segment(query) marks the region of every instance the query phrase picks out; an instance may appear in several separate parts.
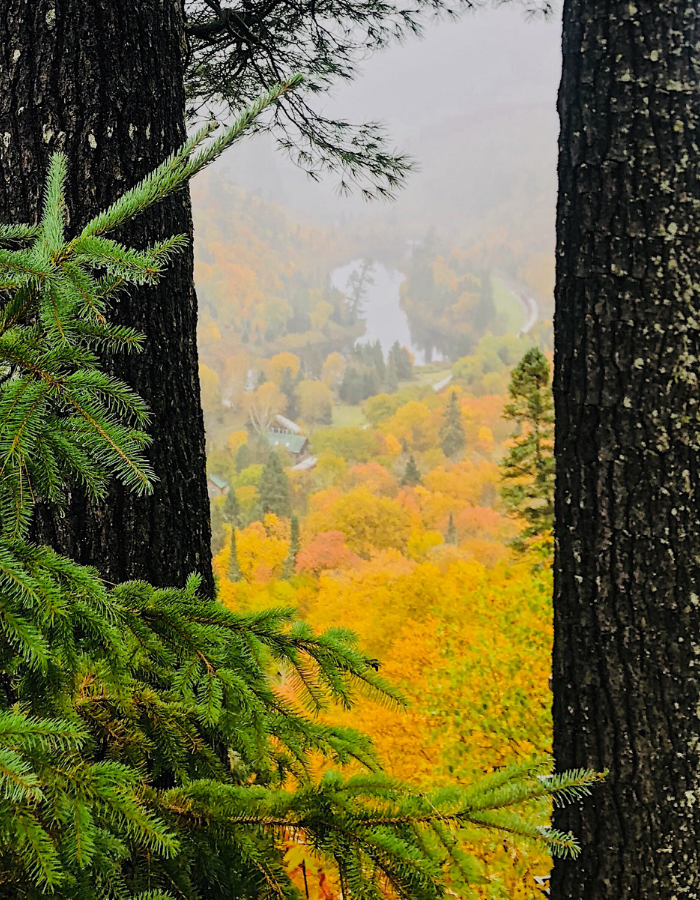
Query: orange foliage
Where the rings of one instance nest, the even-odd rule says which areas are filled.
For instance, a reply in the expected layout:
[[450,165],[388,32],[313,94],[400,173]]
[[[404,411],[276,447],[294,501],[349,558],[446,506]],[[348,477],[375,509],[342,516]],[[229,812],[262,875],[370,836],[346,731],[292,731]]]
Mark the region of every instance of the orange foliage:
[[362,484],[378,496],[395,496],[398,491],[398,484],[395,478],[386,467],[373,461],[368,463],[361,463],[351,467],[347,473],[346,482],[349,487],[355,487]]
[[322,571],[344,568],[348,568],[359,562],[359,557],[346,546],[344,534],[340,530],[317,534],[310,543],[301,549],[297,557],[296,571],[307,571],[316,574]]
[[496,500],[500,476],[498,464],[483,459],[476,464],[467,459],[449,466],[440,466],[428,473],[423,480],[424,486],[430,491],[446,495],[471,506],[490,506]]

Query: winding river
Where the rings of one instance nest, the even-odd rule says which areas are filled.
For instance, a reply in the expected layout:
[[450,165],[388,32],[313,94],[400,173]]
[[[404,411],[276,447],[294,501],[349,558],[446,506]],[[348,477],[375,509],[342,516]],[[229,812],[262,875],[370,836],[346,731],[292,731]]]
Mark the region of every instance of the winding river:
[[[400,304],[400,286],[405,276],[398,270],[375,262],[372,271],[372,283],[367,285],[363,306],[367,332],[359,339],[360,343],[379,341],[385,354],[396,341],[413,352],[417,365],[425,365],[425,353],[413,343],[407,317]],[[498,273],[497,277],[504,284],[523,310],[523,324],[519,335],[527,334],[539,318],[538,303],[527,290]],[[361,267],[363,260],[356,259],[335,270],[331,276],[333,286],[346,293],[350,276]],[[433,350],[433,361],[439,362],[444,358],[437,352]]]

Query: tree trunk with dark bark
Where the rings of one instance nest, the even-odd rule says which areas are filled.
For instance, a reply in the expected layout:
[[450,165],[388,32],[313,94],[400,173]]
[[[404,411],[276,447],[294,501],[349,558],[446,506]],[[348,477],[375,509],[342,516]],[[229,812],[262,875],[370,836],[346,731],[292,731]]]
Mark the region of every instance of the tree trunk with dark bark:
[[[184,26],[182,0],[5,0],[0,11],[0,222],[35,221],[50,152],[65,150],[69,163],[68,203],[72,232],[146,173],[184,139]],[[159,286],[134,290],[115,305],[114,320],[135,326],[146,334],[146,350],[138,356],[114,358],[109,367],[148,400],[152,413],[150,458],[159,480],[151,497],[137,498],[115,484],[107,500],[94,507],[74,490],[67,515],[60,519],[49,508],[39,507],[33,536],[81,562],[93,564],[111,583],[139,577],[157,585],[180,585],[191,571],[201,572],[208,592],[213,590],[203,424],[199,395],[192,251],[176,260]],[[193,234],[189,195],[183,193],[162,204],[133,225],[122,237],[138,246],[175,233]]]
[[579,860],[556,862],[551,893],[556,900],[677,900],[700,897],[700,153],[698,146],[700,28],[698,0],[566,0],[564,14],[564,64],[559,103],[561,120],[555,337],[556,509],[554,689],[554,750],[558,770],[586,767],[611,770],[606,782],[582,805],[556,813],[555,825],[575,830],[584,847]]

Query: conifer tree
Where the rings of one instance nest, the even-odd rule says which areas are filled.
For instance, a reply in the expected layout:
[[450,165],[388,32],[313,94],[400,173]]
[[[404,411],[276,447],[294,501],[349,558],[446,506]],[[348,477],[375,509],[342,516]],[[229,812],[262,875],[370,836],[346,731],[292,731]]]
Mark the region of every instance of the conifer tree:
[[291,513],[291,508],[288,479],[284,471],[279,455],[273,451],[269,455],[264,467],[258,486],[258,514],[261,519],[265,514],[270,513],[280,517],[289,517]]
[[352,324],[362,317],[366,295],[369,289],[374,284],[373,271],[374,265],[371,260],[364,259],[358,269],[353,270],[348,277],[346,290],[347,300],[347,309]]
[[240,569],[238,558],[236,536],[236,526],[234,525],[231,529],[230,550],[229,561],[227,571],[227,576],[231,582],[237,582],[241,580],[242,576]]
[[[348,898],[378,897],[384,883],[409,900],[439,900],[446,876],[461,891],[474,875],[474,862],[458,848],[455,835],[462,827],[500,828],[547,843],[556,853],[576,852],[574,838],[533,822],[528,807],[582,794],[596,779],[590,772],[552,777],[539,762],[499,772],[471,787],[456,787],[431,796],[416,792],[381,772],[370,742],[356,731],[325,724],[316,715],[333,703],[349,706],[359,690],[392,703],[399,699],[345,630],[334,629],[317,636],[288,609],[241,615],[197,594],[202,580],[193,575],[184,589],[161,589],[133,580],[108,589],[94,571],[26,541],[32,510],[39,495],[60,504],[78,480],[99,500],[114,475],[132,490],[148,492],[153,480],[144,452],[148,412],[141,398],[122,381],[103,372],[102,356],[118,349],[138,349],[143,339],[131,328],[109,322],[115,286],[153,282],[184,241],[179,235],[138,251],[105,236],[175,190],[226,146],[232,133],[199,150],[207,129],[72,238],[65,237],[65,158],[54,156],[47,182],[44,212],[38,226],[0,226],[0,368],[11,375],[0,383],[0,815],[0,900],[54,897],[58,900],[223,900],[227,898],[297,900],[282,863],[288,837],[303,841],[334,871]],[[270,672],[285,671],[299,684],[299,705],[282,698],[270,678]],[[329,768],[355,761],[358,775],[346,776]],[[316,778],[320,758],[325,775]]]
[[409,457],[404,474],[401,481],[402,485],[415,486],[421,483],[421,475],[417,465],[413,453]]
[[398,377],[394,363],[392,359],[389,359],[386,366],[384,386],[386,393],[391,394],[395,393],[398,389],[399,385],[398,381]]
[[362,376],[355,366],[351,365],[346,368],[339,390],[339,397],[346,403],[353,405],[360,403],[364,397],[364,388]]
[[299,399],[296,390],[300,377],[294,378],[291,368],[286,368],[284,372],[282,381],[280,385],[280,390],[286,398],[286,402],[285,415],[294,421],[300,416]]
[[458,543],[458,536],[457,529],[454,522],[453,514],[450,512],[448,524],[445,536],[445,544],[456,546]]
[[553,525],[554,484],[555,476],[553,452],[554,430],[554,415],[549,363],[540,350],[532,347],[513,370],[509,386],[510,401],[504,409],[504,417],[515,422],[517,427],[509,453],[501,463],[502,479],[501,496],[508,511],[526,520],[527,525],[522,537],[530,537],[541,534],[551,529]]
[[397,340],[392,346],[388,355],[388,362],[393,363],[395,369],[399,380],[409,380],[413,379],[413,365],[410,354],[405,348],[401,346]]
[[236,471],[240,473],[244,469],[248,467],[252,464],[252,455],[248,443],[245,443],[240,446],[236,452],[234,460]]
[[378,339],[371,346],[372,363],[380,383],[384,382],[386,375],[386,364],[381,343]]
[[446,458],[455,456],[466,447],[466,439],[461,416],[461,411],[456,391],[452,391],[445,412],[444,422],[441,428],[441,446]]
[[284,564],[282,576],[284,579],[288,579],[294,574],[297,558],[300,548],[300,535],[299,520],[297,516],[292,516],[290,530],[290,541],[289,552]]
[[241,515],[241,510],[235,488],[231,485],[223,503],[223,521],[235,528],[240,527],[241,523],[240,519]]
[[211,504],[211,551],[213,555],[217,555],[223,547],[225,543],[225,530],[224,528],[225,520],[222,503],[214,501]]

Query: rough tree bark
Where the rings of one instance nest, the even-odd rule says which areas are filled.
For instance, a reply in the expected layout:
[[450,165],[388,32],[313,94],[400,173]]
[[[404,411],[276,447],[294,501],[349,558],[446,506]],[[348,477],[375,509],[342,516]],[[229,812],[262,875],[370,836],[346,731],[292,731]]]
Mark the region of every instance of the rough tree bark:
[[[71,228],[76,228],[162,160],[184,138],[184,28],[182,0],[39,0],[5,0],[0,11],[0,221],[35,221],[49,153],[60,148],[68,154],[70,174],[68,204],[73,213]],[[138,499],[115,484],[107,501],[93,508],[75,491],[66,518],[57,518],[50,509],[40,508],[35,527],[35,537],[58,548],[81,562],[95,564],[106,579],[114,582],[140,577],[158,585],[181,584],[192,570],[202,573],[207,591],[213,591],[203,429],[197,373],[196,304],[192,273],[192,252],[179,257],[159,287],[137,290],[118,302],[114,319],[137,326],[147,337],[147,347],[139,357],[117,358],[109,365],[147,400],[153,413],[151,459],[159,481],[152,496]],[[173,233],[193,233],[189,195],[184,193],[158,207],[128,230],[128,240],[142,244]]]
[[554,681],[554,750],[558,770],[580,767],[610,768],[608,779],[582,807],[559,811],[554,822],[577,833],[584,846],[579,860],[556,862],[551,895],[558,900],[667,900],[700,897],[700,517],[698,507],[700,487],[700,154],[698,148],[700,29],[698,0],[566,0],[564,11],[564,63],[559,102],[561,122],[555,341],[556,456],[557,460]]

